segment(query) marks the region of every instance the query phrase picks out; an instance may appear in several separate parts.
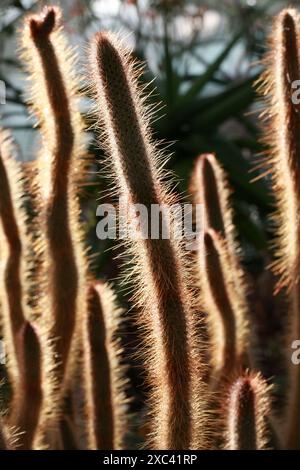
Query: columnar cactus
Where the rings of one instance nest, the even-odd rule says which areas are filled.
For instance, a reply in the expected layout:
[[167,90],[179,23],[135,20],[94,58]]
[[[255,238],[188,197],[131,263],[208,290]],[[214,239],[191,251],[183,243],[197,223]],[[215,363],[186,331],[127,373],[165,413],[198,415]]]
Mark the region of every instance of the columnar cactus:
[[202,204],[204,208],[204,222],[205,242],[203,248],[200,243],[197,252],[197,272],[202,306],[207,314],[207,322],[211,339],[211,359],[214,377],[225,376],[239,367],[248,365],[249,331],[248,308],[246,285],[239,258],[240,252],[237,242],[233,222],[233,216],[230,201],[230,192],[225,174],[213,154],[204,154],[197,159],[192,177],[191,188],[195,204]]
[[238,378],[231,384],[228,396],[227,410],[225,410],[226,420],[226,433],[225,437],[227,442],[226,447],[230,450],[262,450],[267,448],[268,442],[267,418],[270,411],[269,391],[267,385],[260,375],[249,374],[245,374]]
[[82,163],[80,159],[83,150],[82,141],[83,128],[76,102],[77,85],[74,72],[74,54],[66,45],[59,29],[60,13],[58,9],[52,7],[45,10],[43,15],[29,17],[23,33],[24,57],[32,80],[30,106],[40,122],[42,137],[42,150],[38,161],[39,169],[37,179],[37,189],[39,197],[39,223],[42,265],[39,272],[44,292],[40,297],[38,307],[43,316],[42,322],[47,340],[45,350],[43,379],[46,383],[42,417],[45,427],[48,427],[49,416],[54,415],[51,419],[55,420],[57,412],[55,402],[59,406],[59,395],[64,394],[65,388],[76,351],[70,352],[76,342],[77,326],[82,321],[87,299],[85,295],[86,263],[79,217],[77,178],[82,176]]
[[[84,130],[77,103],[78,84],[75,75],[74,54],[66,45],[61,32],[59,8],[49,7],[40,15],[28,16],[22,36],[24,55],[31,83],[30,106],[40,125],[41,147],[30,185],[12,158],[13,149],[7,134],[0,131],[0,282],[1,330],[7,350],[7,371],[12,393],[0,421],[0,449],[124,449],[127,444],[129,422],[127,381],[119,331],[124,319],[111,288],[90,273],[79,220],[78,188],[85,175],[82,156],[84,152]],[[137,327],[143,333],[139,349],[148,378],[148,417],[144,444],[154,449],[204,449],[216,446],[228,449],[268,449],[271,408],[270,388],[260,374],[249,371],[249,308],[243,270],[240,262],[226,177],[214,156],[206,153],[197,160],[192,180],[194,202],[205,206],[204,242],[193,256],[188,256],[183,241],[178,239],[179,219],[171,210],[179,200],[169,188],[162,165],[163,157],[150,136],[150,116],[138,83],[138,71],[128,52],[114,35],[99,32],[93,40],[90,53],[97,117],[115,193],[121,198],[121,208],[126,209],[125,226],[129,235],[122,246],[134,267],[126,278],[134,288],[133,300]],[[298,16],[294,10],[286,9],[277,17],[272,34],[272,51],[267,60],[267,73],[263,76],[261,89],[267,101],[268,128],[265,139],[271,150],[268,159],[277,206],[277,259],[273,271],[280,276],[277,289],[286,286],[289,300],[292,333],[300,337],[299,241],[300,157],[299,136],[300,128],[299,105],[292,102],[293,81],[300,79]],[[300,368],[291,369],[285,448],[300,448]],[[156,237],[151,237],[150,225],[153,206],[161,209],[162,224]],[[24,203],[25,187],[29,189],[37,217],[26,217]],[[205,384],[208,369],[205,357],[211,357],[214,383]],[[203,339],[200,318],[207,319],[209,342]],[[215,416],[217,425],[213,429],[211,416]],[[169,237],[162,236],[166,227]],[[221,403],[224,393],[229,398]]]
[[[277,291],[285,286],[288,290],[290,309],[290,331],[288,349],[289,355],[291,345],[294,339],[300,339],[300,228],[299,224],[300,176],[300,143],[299,139],[300,125],[299,105],[293,102],[293,84],[300,79],[299,32],[299,15],[294,9],[285,9],[276,18],[270,39],[270,51],[266,58],[266,71],[261,80],[260,91],[266,102],[266,112],[262,115],[266,117],[265,141],[270,151],[265,160],[265,166],[271,175],[277,210],[273,219],[276,225],[277,240],[275,253],[276,261],[273,266],[274,271],[279,277]],[[300,433],[299,429],[300,413],[300,368],[292,364],[289,356],[290,370],[290,383],[288,396],[287,417],[287,427],[284,434],[287,448],[300,449]]]
[[228,284],[226,277],[229,267],[226,250],[222,243],[222,240],[214,230],[208,230],[204,236],[204,243],[203,258],[200,262],[202,267],[201,284],[205,293],[204,307],[208,314],[207,320],[211,335],[212,353],[212,360],[214,372],[214,378],[226,377],[236,369],[239,365],[236,341],[236,322],[231,300],[232,295],[234,295],[233,286]]
[[[203,415],[202,402],[204,397],[201,370],[200,354],[197,353],[198,346],[195,341],[193,327],[196,322],[196,313],[192,308],[192,299],[188,288],[184,254],[178,240],[163,239],[161,235],[158,239],[150,239],[148,234],[140,233],[140,240],[129,240],[127,247],[134,259],[137,287],[135,296],[141,310],[138,322],[145,330],[146,365],[151,386],[150,408],[152,435],[152,444],[153,448],[176,449],[204,447]],[[149,121],[137,84],[136,72],[128,54],[114,36],[99,32],[93,42],[91,56],[94,79],[102,126],[107,137],[106,146],[112,163],[111,168],[118,193],[127,204],[143,204],[150,215],[152,205],[169,207],[175,198],[167,192],[161,180],[158,152],[151,140],[149,132]],[[135,224],[134,216],[126,221],[130,230]],[[163,214],[163,224],[167,224],[166,216]]]
[[[23,202],[22,173],[12,156],[12,145],[8,135],[1,131],[0,138],[0,197],[1,241],[1,254],[3,266],[0,275],[2,319],[8,358],[8,369],[12,392],[12,412],[9,417],[10,425],[15,427],[25,434],[20,447],[30,449],[39,420],[42,397],[41,382],[41,360],[40,341],[34,325],[30,323],[30,314],[27,304],[27,299],[25,289],[29,273],[26,269],[26,252],[29,248],[29,238],[26,233],[25,220],[25,213],[22,207]],[[28,400],[32,402],[28,407]]]
[[120,356],[122,349],[117,335],[120,327],[122,311],[116,305],[115,297],[112,290],[108,285],[99,282],[91,285],[89,289],[89,298],[84,341],[84,353],[85,357],[84,370],[84,379],[87,387],[86,400],[86,417],[90,424],[89,435],[89,443],[91,448],[97,449],[117,449],[124,448],[127,422],[126,415],[126,401],[125,392],[126,380]]
[[20,347],[20,342],[21,330],[25,322],[24,303],[24,290],[21,282],[24,280],[23,264],[24,248],[22,245],[22,240],[24,233],[24,216],[20,211],[20,207],[22,202],[21,172],[13,158],[12,152],[13,152],[11,140],[8,134],[1,130],[0,137],[0,207],[1,229],[1,290],[2,320],[6,342],[6,346],[8,353],[8,360],[7,365],[13,391],[15,393],[17,389],[20,373],[18,365],[18,359]]
[[12,410],[10,421],[15,428],[24,433],[17,448],[31,449],[33,441],[37,431],[39,421],[43,396],[42,383],[42,367],[41,346],[38,335],[34,326],[30,322],[26,321],[23,326],[21,339],[22,353],[19,360],[20,366],[20,375],[18,392],[14,395],[11,408]]

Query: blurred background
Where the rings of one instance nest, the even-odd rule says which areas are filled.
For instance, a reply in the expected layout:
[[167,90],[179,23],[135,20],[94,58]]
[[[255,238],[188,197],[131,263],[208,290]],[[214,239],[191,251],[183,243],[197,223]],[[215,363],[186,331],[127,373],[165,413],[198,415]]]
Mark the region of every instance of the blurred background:
[[[266,376],[274,376],[278,384],[277,395],[279,399],[282,382],[280,349],[282,317],[285,304],[273,296],[274,281],[267,267],[271,260],[269,245],[272,241],[272,229],[268,218],[273,204],[268,185],[268,178],[254,170],[260,154],[265,150],[260,142],[261,124],[259,118],[261,106],[253,86],[263,68],[261,60],[266,50],[266,39],[272,24],[272,18],[283,6],[298,5],[300,1],[258,0],[66,0],[54,2],[64,10],[64,27],[70,41],[78,50],[80,60],[78,69],[83,89],[89,78],[86,63],[88,41],[97,30],[108,29],[118,32],[133,49],[133,54],[146,64],[141,82],[154,81],[155,90],[149,99],[158,109],[152,127],[154,137],[169,147],[172,155],[168,164],[178,177],[177,190],[188,198],[189,180],[195,158],[203,152],[214,152],[228,174],[233,193],[233,201],[237,231],[243,250],[243,262],[249,277],[249,297],[253,307],[253,321],[257,335],[257,357]],[[23,65],[18,57],[18,30],[26,14],[39,9],[48,2],[28,0],[0,0],[0,78],[6,86],[6,103],[0,105],[0,125],[12,129],[18,147],[18,158],[27,163],[33,160],[39,146],[38,129],[33,129],[34,121],[28,114],[25,104],[26,77],[23,71]],[[92,157],[94,173],[82,190],[84,221],[93,254],[93,265],[96,274],[113,281],[119,276],[119,253],[112,241],[100,242],[95,235],[96,220],[95,209],[100,196],[105,193],[106,183],[101,171],[102,154],[95,144],[91,129],[89,153]],[[90,98],[86,95],[82,102],[82,111],[88,127],[92,126],[93,120],[89,113]],[[129,321],[124,338],[128,348],[133,347],[136,340],[134,328]],[[132,380],[137,400],[144,393],[133,369]],[[126,294],[120,289],[120,300],[126,307],[128,300]]]

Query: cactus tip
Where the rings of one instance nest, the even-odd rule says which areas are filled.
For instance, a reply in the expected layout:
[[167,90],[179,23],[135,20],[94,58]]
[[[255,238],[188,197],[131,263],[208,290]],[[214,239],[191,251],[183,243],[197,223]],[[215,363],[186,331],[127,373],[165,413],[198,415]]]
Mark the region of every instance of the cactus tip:
[[48,37],[53,31],[57,25],[60,14],[59,9],[55,7],[51,6],[52,7],[46,7],[41,14],[29,18],[29,26],[31,34],[34,37],[40,36],[41,37]]

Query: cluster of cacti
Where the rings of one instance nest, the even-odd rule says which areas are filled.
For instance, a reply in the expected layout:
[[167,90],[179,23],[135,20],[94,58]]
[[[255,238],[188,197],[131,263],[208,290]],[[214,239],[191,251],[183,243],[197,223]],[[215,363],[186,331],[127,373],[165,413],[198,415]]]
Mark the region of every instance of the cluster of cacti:
[[[85,177],[85,133],[78,106],[78,85],[75,72],[74,53],[65,43],[61,30],[59,9],[50,6],[41,15],[28,17],[22,35],[23,58],[30,77],[29,106],[39,122],[41,137],[40,151],[33,167],[25,172],[13,157],[14,149],[9,134],[0,131],[0,291],[2,336],[6,347],[6,365],[11,395],[0,419],[0,449],[123,449],[129,446],[126,438],[134,417],[129,414],[126,372],[123,363],[119,329],[123,316],[110,286],[93,278],[80,221],[79,188]],[[143,446],[153,449],[241,449],[300,448],[300,366],[292,366],[287,404],[282,420],[288,428],[282,437],[272,415],[271,387],[257,370],[251,351],[252,336],[251,307],[234,228],[229,189],[225,174],[214,155],[206,154],[197,159],[191,183],[193,202],[204,206],[204,234],[191,257],[182,240],[175,237],[129,237],[122,246],[134,266],[126,280],[134,285],[133,299],[136,326],[142,333],[138,350],[147,378],[147,416],[143,428]],[[111,179],[115,193],[126,204],[145,205],[150,217],[152,205],[169,207],[178,202],[162,170],[164,157],[150,135],[150,112],[138,83],[139,71],[128,51],[115,36],[100,32],[94,37],[90,50],[90,64],[100,142],[107,154],[106,171]],[[278,208],[278,248],[274,270],[280,277],[277,288],[286,287],[294,339],[300,339],[300,304],[299,300],[300,246],[299,202],[300,192],[300,121],[299,108],[291,99],[291,82],[300,79],[298,19],[295,10],[285,10],[276,18],[265,74],[260,88],[267,99],[266,115],[268,122],[266,139],[271,151],[266,161],[271,175]],[[129,211],[125,223],[131,234],[145,229],[136,222],[136,214]],[[178,218],[171,217],[171,233],[178,231]],[[34,213],[26,214],[28,200]]]

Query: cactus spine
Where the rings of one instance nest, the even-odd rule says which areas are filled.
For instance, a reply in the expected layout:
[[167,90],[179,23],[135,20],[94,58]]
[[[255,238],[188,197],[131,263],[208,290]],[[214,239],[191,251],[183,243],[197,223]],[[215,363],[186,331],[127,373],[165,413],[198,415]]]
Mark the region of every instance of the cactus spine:
[[8,370],[12,388],[14,394],[18,387],[19,373],[18,361],[20,350],[20,332],[25,321],[23,292],[22,288],[23,266],[23,258],[24,253],[21,239],[24,231],[22,225],[24,217],[20,211],[21,197],[21,175],[16,163],[12,157],[12,146],[9,134],[1,131],[0,136],[0,206],[1,228],[1,256],[3,268],[1,270],[1,293],[2,317],[6,347],[8,354]]
[[[19,167],[12,157],[12,146],[8,135],[2,132],[0,136],[0,213],[4,237],[1,240],[1,254],[3,258],[5,267],[1,276],[1,301],[5,343],[7,347],[8,359],[8,368],[12,389],[12,401],[11,406],[12,412],[8,419],[11,425],[24,435],[19,448],[30,449],[37,427],[40,413],[42,396],[41,383],[41,360],[39,339],[34,327],[29,321],[30,313],[27,303],[25,288],[28,282],[29,269],[25,251],[29,250],[29,240],[26,233],[24,208],[22,208],[24,191],[21,181],[22,175]],[[30,399],[31,406],[27,406]]]
[[116,307],[114,295],[109,286],[98,282],[90,287],[89,294],[88,314],[86,327],[85,348],[86,359],[84,364],[85,370],[85,382],[88,388],[87,414],[88,420],[91,425],[89,441],[94,449],[100,449],[104,450],[124,448],[124,438],[126,427],[126,408],[125,387],[126,383],[123,372],[123,368],[120,362],[121,345],[118,339],[118,330],[120,322],[121,311]]
[[42,377],[41,370],[42,364],[41,351],[41,347],[39,339],[34,327],[30,322],[25,322],[23,326],[21,339],[23,352],[20,358],[20,375],[18,391],[14,397],[11,407],[12,409],[12,414],[10,421],[15,428],[24,433],[18,446],[19,449],[31,449],[37,431],[40,415],[43,396],[42,387]]
[[226,434],[227,448],[230,450],[262,450],[267,448],[268,441],[267,422],[267,418],[270,411],[269,388],[261,376],[252,374],[245,374],[233,382],[230,387],[226,413]]
[[[191,323],[195,314],[191,309],[192,301],[187,287],[182,248],[175,241],[161,238],[153,240],[148,238],[137,242],[129,241],[129,247],[139,271],[136,275],[139,287],[136,297],[142,310],[138,322],[144,326],[149,356],[146,361],[151,385],[151,424],[153,436],[151,447],[166,449],[202,448],[206,435],[200,431],[203,423],[201,415],[202,384],[200,366],[194,359],[195,347],[193,343]],[[92,48],[92,65],[102,123],[107,137],[106,141],[108,152],[112,160],[112,170],[119,195],[128,203],[145,205],[150,215],[151,204],[170,206],[172,199],[163,186],[159,172],[158,153],[149,136],[148,120],[138,88],[133,66],[124,50],[114,37],[105,33],[100,33],[95,36]],[[127,222],[129,226],[134,224],[134,217]]]
[[202,284],[205,295],[204,309],[208,314],[208,324],[212,339],[212,359],[215,379],[221,376],[227,376],[235,370],[239,362],[237,355],[236,338],[236,326],[235,317],[231,301],[233,286],[229,286],[225,276],[228,269],[228,263],[225,265],[227,255],[221,239],[212,229],[204,234],[204,258],[201,262],[202,270]]
[[[274,217],[277,230],[276,261],[273,266],[274,271],[279,277],[277,291],[282,287],[287,287],[289,293],[290,307],[290,342],[300,337],[300,251],[299,201],[300,197],[300,145],[299,136],[300,128],[299,105],[292,102],[293,83],[300,78],[299,37],[299,16],[294,9],[285,9],[276,17],[270,40],[270,52],[266,58],[266,72],[262,78],[259,90],[264,97],[267,105],[266,112],[262,116],[266,118],[265,141],[270,150],[265,161],[265,165],[271,174],[274,194],[277,204],[277,211]],[[290,387],[287,411],[287,428],[285,432],[286,447],[294,449],[300,449],[300,433],[299,429],[300,413],[300,368],[292,364],[289,357],[290,369]],[[289,352],[292,345],[288,344]]]
[[213,372],[216,378],[227,374],[242,365],[248,365],[249,332],[247,295],[243,272],[239,260],[239,250],[234,229],[232,210],[230,204],[230,193],[224,172],[213,154],[204,154],[197,159],[191,183],[191,188],[195,204],[203,204],[204,212],[205,247],[199,246],[197,253],[197,266],[202,307],[207,312],[207,320],[211,338],[211,347]]
[[29,17],[23,35],[24,55],[32,81],[31,86],[31,108],[40,121],[43,143],[41,155],[38,161],[39,168],[37,185],[40,199],[39,212],[40,242],[42,246],[42,266],[40,272],[44,293],[40,302],[39,309],[43,316],[41,324],[45,327],[45,334],[48,346],[45,355],[44,380],[46,384],[42,420],[44,427],[49,427],[49,419],[55,424],[59,402],[65,390],[66,381],[69,377],[76,352],[72,350],[78,335],[77,327],[86,307],[85,287],[86,275],[86,264],[79,221],[79,210],[77,190],[77,178],[82,177],[82,164],[80,158],[83,151],[81,118],[77,107],[76,98],[77,86],[74,74],[74,53],[66,46],[59,27],[60,12],[56,7],[45,8],[43,15]]
[[[118,332],[123,319],[108,285],[90,281],[79,221],[78,183],[82,179],[83,127],[76,101],[77,86],[74,74],[73,52],[66,46],[59,27],[60,10],[50,6],[39,16],[29,16],[23,34],[24,56],[28,66],[32,86],[30,104],[41,125],[42,143],[32,188],[38,216],[33,221],[25,217],[23,175],[11,157],[12,150],[8,136],[0,131],[0,294],[2,331],[7,349],[7,369],[13,392],[8,413],[0,417],[0,449],[60,448],[121,449],[126,446],[127,418],[126,382],[121,357],[122,350]],[[125,241],[125,249],[133,264],[132,276],[135,287],[133,299],[137,313],[137,327],[143,331],[141,347],[149,382],[149,421],[151,432],[147,444],[155,449],[202,449],[225,444],[228,449],[265,449],[269,447],[271,425],[269,388],[261,375],[247,372],[249,335],[247,293],[235,235],[226,176],[213,155],[205,154],[197,160],[193,178],[194,202],[205,206],[204,246],[197,252],[197,281],[201,290],[200,303],[192,285],[195,281],[182,242],[174,237],[179,225],[175,215],[164,211],[177,201],[165,182],[161,155],[150,137],[149,114],[137,83],[138,75],[128,53],[112,35],[100,32],[94,39],[91,52],[98,111],[116,191],[126,205],[138,204],[147,208],[148,226],[153,205],[162,208],[162,221],[165,226],[171,222],[170,238],[151,238],[135,212],[129,209],[126,222],[131,238]],[[300,78],[298,15],[293,9],[286,9],[276,19],[271,39],[272,51],[267,60],[267,71],[263,77],[261,90],[267,100],[268,126],[265,139],[271,150],[265,162],[272,174],[273,191],[277,200],[277,251],[274,272],[280,276],[277,288],[287,287],[290,306],[291,330],[298,340],[300,333],[299,245],[300,155],[300,108],[292,100],[293,83]],[[300,373],[297,366],[291,365],[285,448],[300,448]],[[199,302],[208,315],[214,373],[213,394],[204,384],[204,352],[200,338]],[[210,442],[211,421],[207,413],[214,415],[216,425]],[[222,409],[220,395],[228,388],[228,400]],[[36,299],[31,292],[30,302],[26,295],[33,288]]]

